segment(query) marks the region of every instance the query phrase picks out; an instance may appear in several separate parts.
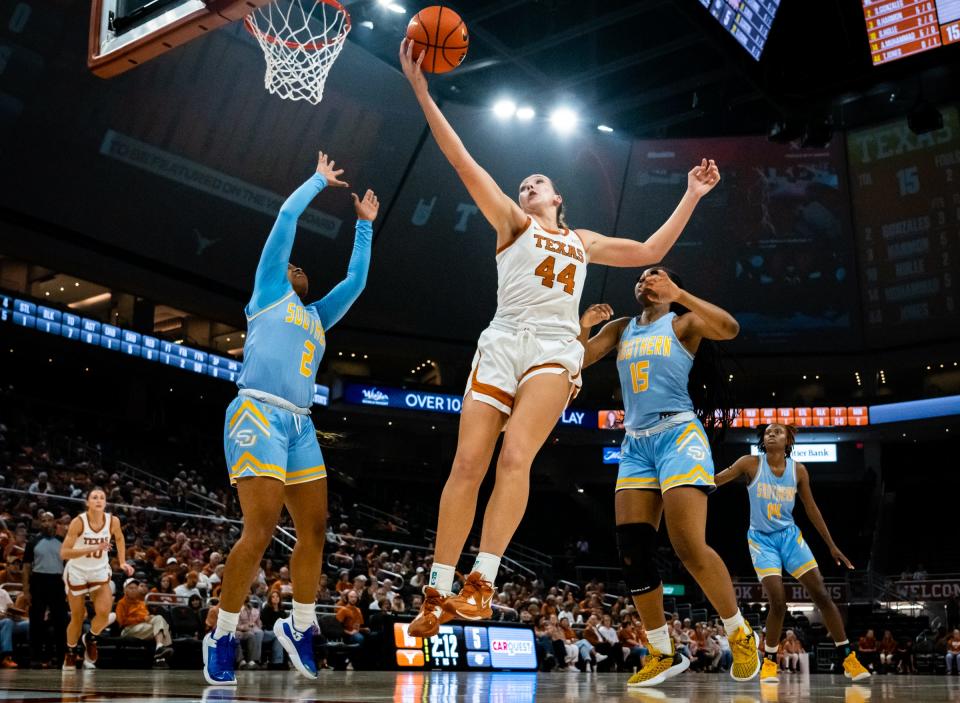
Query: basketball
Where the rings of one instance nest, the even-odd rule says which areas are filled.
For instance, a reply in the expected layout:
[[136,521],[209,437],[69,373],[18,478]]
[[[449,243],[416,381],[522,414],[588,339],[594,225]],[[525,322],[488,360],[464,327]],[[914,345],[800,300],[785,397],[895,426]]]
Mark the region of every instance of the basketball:
[[406,37],[414,42],[413,55],[414,59],[418,58],[422,50],[426,52],[422,65],[424,71],[432,73],[445,73],[451,71],[462,63],[467,53],[469,42],[468,31],[459,14],[448,7],[437,5],[424,8],[413,17],[407,27]]

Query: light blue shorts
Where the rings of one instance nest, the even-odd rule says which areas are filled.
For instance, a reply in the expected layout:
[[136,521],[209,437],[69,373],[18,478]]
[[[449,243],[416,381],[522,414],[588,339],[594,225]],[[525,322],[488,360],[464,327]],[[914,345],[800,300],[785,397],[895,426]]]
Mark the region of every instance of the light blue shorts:
[[760,580],[772,575],[781,576],[784,569],[796,579],[818,566],[813,554],[797,525],[792,525],[779,531],[768,533],[749,529],[747,535],[750,552],[754,568]]
[[309,415],[300,415],[263,402],[248,396],[238,396],[227,408],[224,431],[224,450],[231,484],[236,484],[237,480],[246,477],[268,477],[282,481],[288,486],[326,478],[326,469],[313,424]]
[[622,446],[620,466],[616,486],[617,491],[629,489],[646,489],[664,492],[677,486],[700,486],[711,492],[715,490],[714,475],[714,465],[709,444],[702,425],[697,418],[649,436],[625,436]]

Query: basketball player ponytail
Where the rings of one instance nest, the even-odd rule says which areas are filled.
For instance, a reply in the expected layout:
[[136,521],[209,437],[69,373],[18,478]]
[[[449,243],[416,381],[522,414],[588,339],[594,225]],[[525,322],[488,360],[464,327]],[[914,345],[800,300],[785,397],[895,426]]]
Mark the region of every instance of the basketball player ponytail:
[[[562,201],[557,207],[556,217],[559,229],[570,229],[565,219],[564,203]],[[550,181],[551,185],[556,195],[560,195],[562,196],[555,183],[551,178]]]
[[[695,355],[688,382],[688,392],[692,401],[696,415],[703,425],[711,442],[715,443],[723,440],[726,430],[730,427],[734,418],[733,411],[735,400],[728,373],[725,369],[729,358],[718,343],[712,340],[702,339]],[[681,278],[674,272],[661,266],[657,266],[680,288],[684,289]],[[679,316],[690,311],[685,307],[675,302],[670,305],[670,310]]]

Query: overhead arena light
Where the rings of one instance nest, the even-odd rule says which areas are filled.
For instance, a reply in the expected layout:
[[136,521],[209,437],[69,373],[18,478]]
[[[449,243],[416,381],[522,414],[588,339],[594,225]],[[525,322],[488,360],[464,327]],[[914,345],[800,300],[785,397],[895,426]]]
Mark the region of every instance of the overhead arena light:
[[516,116],[518,120],[523,121],[530,121],[535,117],[536,113],[532,107],[528,106],[523,106],[516,110]]
[[501,99],[496,102],[493,107],[493,112],[498,119],[504,120],[512,118],[517,113],[517,106],[513,101],[506,99]]
[[390,2],[387,6],[387,9],[398,14],[402,14],[406,12],[405,8],[395,3]]
[[604,124],[601,124],[597,126],[597,130],[601,132],[607,133],[611,133],[614,131],[613,128],[608,126]]
[[579,119],[577,113],[570,108],[562,107],[554,110],[551,114],[549,119],[551,124],[557,132],[564,134],[572,132],[577,126]]

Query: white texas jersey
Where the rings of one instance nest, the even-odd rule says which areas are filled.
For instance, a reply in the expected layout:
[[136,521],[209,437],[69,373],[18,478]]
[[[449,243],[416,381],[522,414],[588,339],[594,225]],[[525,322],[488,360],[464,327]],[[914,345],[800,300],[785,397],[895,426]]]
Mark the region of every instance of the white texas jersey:
[[81,557],[70,559],[69,562],[86,570],[91,570],[109,566],[109,558],[108,554],[111,537],[110,528],[112,516],[108,513],[104,514],[104,524],[100,530],[92,530],[86,511],[79,516],[83,527],[82,531],[75,543],[76,547],[98,544],[103,544],[103,549]]
[[545,229],[535,220],[529,217],[525,228],[512,242],[499,250],[496,257],[498,274],[498,303],[495,319],[514,325],[527,325],[539,330],[557,333],[568,333],[575,337],[580,334],[579,309],[587,271],[587,254],[579,235],[572,230],[566,229],[560,232]]

